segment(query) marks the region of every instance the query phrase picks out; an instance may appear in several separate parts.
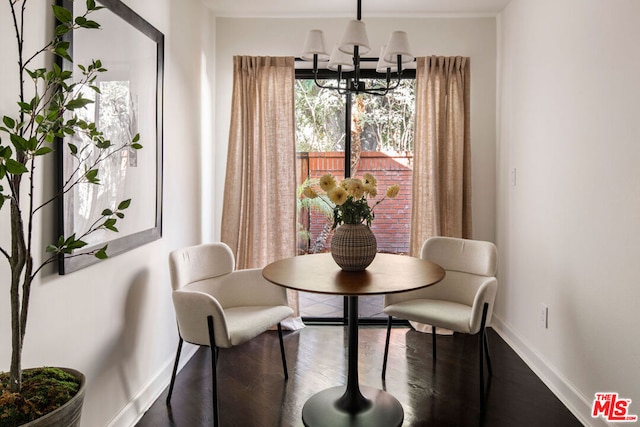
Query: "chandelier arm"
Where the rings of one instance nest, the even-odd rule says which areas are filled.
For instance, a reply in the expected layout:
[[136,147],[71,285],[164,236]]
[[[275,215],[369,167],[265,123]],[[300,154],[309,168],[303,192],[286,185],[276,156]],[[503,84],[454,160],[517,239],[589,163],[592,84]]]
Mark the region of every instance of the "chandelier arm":
[[342,86],[340,85],[341,79],[341,73],[339,74],[340,76],[337,80],[337,85],[330,85],[322,84],[318,81],[317,76],[317,72],[314,72],[314,82],[316,86],[322,89],[324,89],[337,90],[340,95],[342,95],[346,94],[349,90],[346,86]]
[[387,83],[387,86],[383,87],[374,87],[366,89],[360,93],[365,93],[373,95],[383,96],[389,93],[389,92],[398,88],[401,82],[401,77],[399,74],[398,77],[394,80],[394,84],[392,85],[390,79]]
[[337,86],[323,85],[318,80],[318,74],[319,70],[318,65],[318,55],[314,53],[313,58],[313,68],[314,82],[316,86],[322,89],[327,89],[340,90],[340,83],[342,76],[341,66],[338,67],[338,73]]

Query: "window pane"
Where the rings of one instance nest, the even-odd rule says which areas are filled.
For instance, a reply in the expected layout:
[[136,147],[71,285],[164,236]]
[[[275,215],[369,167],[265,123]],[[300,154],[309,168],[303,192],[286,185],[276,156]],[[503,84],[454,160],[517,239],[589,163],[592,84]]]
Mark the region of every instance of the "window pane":
[[[345,97],[332,90],[319,89],[312,80],[297,79],[295,89],[297,169],[298,175],[298,255],[304,254],[328,252],[330,242],[333,213],[330,207],[319,198],[313,199],[301,197],[302,188],[309,183],[317,184],[317,180],[327,172],[339,178],[344,175],[345,121]],[[340,319],[344,318],[343,296],[300,292],[300,314],[306,318],[327,318]]]
[[393,199],[386,199],[374,208],[375,217],[371,227],[376,237],[379,252],[408,254],[410,231],[414,114],[415,105],[414,94],[414,80],[402,80],[399,87],[385,96],[362,94],[354,96],[352,106],[351,147],[351,176],[360,177],[366,173],[370,173],[376,177],[379,195],[376,200],[380,200],[389,186],[397,183],[400,187],[400,193]]

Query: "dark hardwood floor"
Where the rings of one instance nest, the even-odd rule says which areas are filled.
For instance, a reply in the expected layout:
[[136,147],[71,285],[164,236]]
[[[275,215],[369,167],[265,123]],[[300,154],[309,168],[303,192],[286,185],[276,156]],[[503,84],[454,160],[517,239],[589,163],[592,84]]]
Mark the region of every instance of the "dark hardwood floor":
[[[431,355],[431,336],[401,327],[392,329],[386,384],[380,379],[385,337],[385,327],[360,326],[359,371],[360,384],[384,389],[394,395],[402,404],[405,412],[403,426],[476,426],[499,427],[553,426],[568,427],[582,425],[492,329],[488,333],[492,360],[493,374],[487,388],[485,414],[480,412],[477,337],[465,335],[439,336],[437,342],[437,360],[434,365]],[[302,427],[301,412],[306,399],[323,389],[344,384],[346,380],[346,328],[339,326],[309,326],[302,330],[285,333],[285,344],[290,377],[284,381],[276,332],[268,332],[241,346],[220,351],[219,360],[220,425],[247,427]],[[137,427],[192,426],[212,426],[210,355],[208,348],[202,347],[177,376],[171,406],[165,404],[167,389],[138,423]]]

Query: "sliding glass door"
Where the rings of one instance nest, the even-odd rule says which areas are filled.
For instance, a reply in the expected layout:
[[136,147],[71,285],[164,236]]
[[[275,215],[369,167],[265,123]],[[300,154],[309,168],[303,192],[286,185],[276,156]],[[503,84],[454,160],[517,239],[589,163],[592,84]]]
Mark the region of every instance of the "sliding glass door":
[[[376,236],[379,252],[408,253],[410,225],[414,108],[414,79],[404,79],[400,87],[386,96],[355,94],[339,95],[337,91],[318,88],[305,70],[297,70],[296,89],[296,130],[298,185],[298,251],[300,255],[329,251],[332,234],[332,210],[323,200],[302,198],[302,190],[306,185],[315,183],[323,175],[329,173],[340,180],[345,177],[360,177],[365,173],[372,173],[376,178],[381,196],[388,185],[397,184],[402,188],[397,198],[387,200],[376,207],[372,229]],[[325,295],[300,293],[300,313],[305,321],[345,322],[347,316],[345,298]],[[359,298],[359,314],[362,321],[381,321],[387,318],[382,313],[383,296]]]

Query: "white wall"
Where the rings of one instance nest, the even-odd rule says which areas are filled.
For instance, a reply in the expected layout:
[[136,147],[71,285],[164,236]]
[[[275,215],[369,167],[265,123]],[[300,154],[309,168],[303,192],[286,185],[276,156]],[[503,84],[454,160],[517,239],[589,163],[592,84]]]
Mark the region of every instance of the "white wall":
[[[130,426],[167,384],[177,343],[177,333],[171,300],[167,259],[169,251],[178,247],[199,242],[201,237],[200,189],[201,97],[201,64],[203,52],[208,52],[206,29],[208,13],[197,1],[163,0],[158,1],[128,0],[127,4],[165,34],[164,151],[164,187],[163,238],[159,240],[66,276],[59,276],[50,270],[34,286],[27,335],[24,347],[24,367],[47,365],[67,366],[80,370],[87,376],[88,386],[82,420],[82,426]],[[8,288],[8,266],[4,260],[0,262],[1,291],[0,312],[0,371],[9,370],[10,342]],[[28,5],[28,35],[32,48],[51,33],[49,6],[32,0]],[[8,58],[0,69],[0,115],[12,113],[16,102],[17,73],[14,59]],[[12,33],[8,3],[0,3],[0,36],[5,42],[5,53],[13,56],[15,37]],[[57,218],[49,211],[36,226],[37,234],[50,236]],[[8,247],[7,204],[1,213],[0,245]],[[47,164],[42,170],[50,174],[37,180],[51,187],[54,165]],[[43,248],[46,242],[40,242],[36,247]]]
[[[486,18],[419,18],[365,19],[371,45],[376,49],[385,43],[391,31],[401,29],[407,31],[416,56],[441,55],[458,55],[471,57],[471,131],[473,188],[472,193],[474,237],[493,241],[495,237],[495,155],[496,55],[496,22],[494,17]],[[212,200],[212,205],[203,207],[212,211],[204,217],[214,217],[217,225],[213,231],[219,233],[229,128],[232,84],[233,55],[275,56],[282,55],[299,56],[307,31],[312,28],[322,29],[329,45],[337,42],[350,18],[292,19],[261,19],[223,18],[217,17],[216,22],[216,88],[215,109],[216,113],[215,140],[216,154],[214,159],[216,198]],[[211,240],[219,240],[219,234],[213,234]],[[370,56],[377,56],[377,52],[371,52]]]
[[[640,122],[639,118],[640,32],[640,3],[635,0],[600,1],[596,0],[513,0],[501,16],[499,85],[500,89],[499,114],[497,236],[501,255],[500,280],[495,324],[584,423],[601,424],[589,416],[595,392],[618,392],[621,397],[632,399],[631,413],[640,414],[640,342],[637,338],[640,294],[640,193],[637,186],[640,181]],[[538,327],[539,306],[543,303],[549,306],[549,329]],[[510,182],[510,173],[517,168],[516,186]]]

